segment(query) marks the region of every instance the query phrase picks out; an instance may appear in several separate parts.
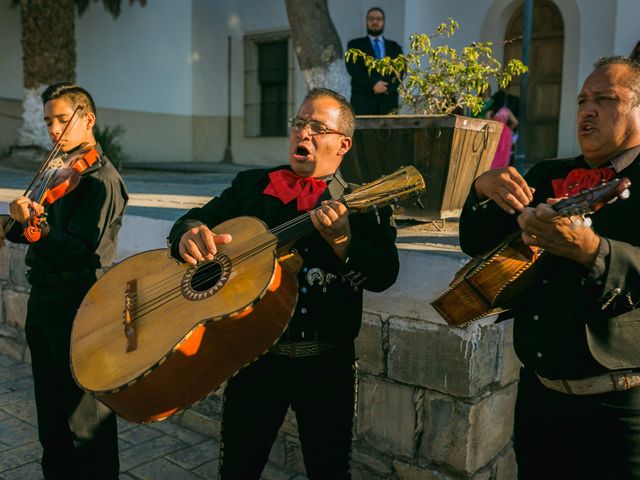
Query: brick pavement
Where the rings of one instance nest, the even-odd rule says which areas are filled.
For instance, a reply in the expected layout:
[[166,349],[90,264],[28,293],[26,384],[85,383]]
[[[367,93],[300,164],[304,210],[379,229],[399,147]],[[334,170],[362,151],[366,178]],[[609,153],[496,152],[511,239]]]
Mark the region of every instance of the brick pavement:
[[[153,480],[157,479],[186,480],[213,479],[217,470],[218,444],[216,440],[168,421],[142,425],[119,420],[119,439],[121,470],[120,480]],[[0,480],[35,480],[42,479],[39,462],[41,451],[37,436],[35,407],[30,366],[0,354]]]

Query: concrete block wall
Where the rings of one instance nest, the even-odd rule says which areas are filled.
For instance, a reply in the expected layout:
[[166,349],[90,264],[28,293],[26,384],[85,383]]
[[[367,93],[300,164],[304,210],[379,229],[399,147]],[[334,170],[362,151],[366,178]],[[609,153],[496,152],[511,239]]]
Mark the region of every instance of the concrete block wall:
[[[357,340],[358,369],[358,391],[352,458],[353,480],[391,479],[398,480],[507,480],[516,478],[516,464],[511,445],[513,413],[519,364],[512,347],[512,324],[508,322],[494,324],[492,319],[460,329],[447,326],[428,304],[443,289],[466,259],[458,250],[444,252],[431,248],[407,246],[400,251],[401,273],[398,282],[388,291],[378,294],[366,294],[362,329]],[[30,362],[23,331],[28,293],[24,263],[25,246],[8,244],[0,252],[0,351],[14,358]],[[272,450],[265,478],[304,479],[304,464],[294,416],[290,411]],[[221,389],[189,409],[173,417],[172,421],[213,437],[220,438]],[[125,236],[120,248],[128,252],[132,249]]]

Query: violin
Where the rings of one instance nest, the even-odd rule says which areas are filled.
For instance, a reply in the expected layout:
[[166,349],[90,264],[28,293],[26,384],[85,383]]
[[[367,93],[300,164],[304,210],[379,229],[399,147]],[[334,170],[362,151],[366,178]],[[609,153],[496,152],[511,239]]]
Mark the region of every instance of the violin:
[[[29,199],[42,207],[47,207],[74,190],[80,182],[82,176],[92,171],[91,167],[99,163],[100,153],[95,147],[89,147],[73,153],[67,161],[68,166],[60,168],[50,168],[43,173],[40,181],[28,196]],[[48,233],[48,225],[46,221],[47,214],[44,208],[41,214],[33,211],[23,228],[23,234],[28,243],[34,243]]]
[[[79,117],[78,113],[86,107],[81,104],[76,107],[67,124],[45,159],[42,163],[23,195],[42,208],[35,209],[32,202],[32,212],[28,220],[23,226],[23,235],[28,242],[32,243],[37,241],[48,233],[45,208],[66,195],[77,187],[83,174],[89,173],[90,169],[96,164],[100,165],[100,152],[93,147],[83,148],[71,154],[70,158],[66,160],[67,165],[61,168],[51,168],[58,158],[57,156],[61,149],[61,143],[67,131],[74,126]],[[16,220],[11,219],[5,227],[7,232]],[[35,183],[36,187],[31,190]]]

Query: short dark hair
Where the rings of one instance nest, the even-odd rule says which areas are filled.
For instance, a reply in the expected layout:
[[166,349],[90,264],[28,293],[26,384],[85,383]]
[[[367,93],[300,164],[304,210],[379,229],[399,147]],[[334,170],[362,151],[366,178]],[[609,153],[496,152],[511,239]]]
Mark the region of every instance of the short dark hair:
[[82,113],[89,111],[96,115],[96,109],[94,101],[90,93],[80,86],[73,82],[59,82],[51,85],[46,88],[41,95],[43,105],[52,100],[64,97],[68,98],[71,102],[74,108],[81,104],[86,106]]
[[633,94],[632,106],[635,107],[640,105],[640,61],[629,57],[618,55],[603,57],[597,60],[594,64],[594,71],[609,65],[626,65],[630,67],[632,71],[632,76],[630,80],[624,85],[631,90]]
[[368,18],[369,14],[373,11],[379,11],[382,15],[384,20],[386,17],[384,11],[379,7],[373,7],[369,9],[366,14],[366,18]]
[[340,120],[339,118],[340,125],[338,126],[342,132],[346,134],[348,137],[352,137],[355,129],[355,116],[354,109],[346,98],[342,95],[328,88],[321,88],[317,87],[309,91],[305,97],[304,101],[318,99],[316,98],[328,97],[332,98],[338,102],[340,106]]

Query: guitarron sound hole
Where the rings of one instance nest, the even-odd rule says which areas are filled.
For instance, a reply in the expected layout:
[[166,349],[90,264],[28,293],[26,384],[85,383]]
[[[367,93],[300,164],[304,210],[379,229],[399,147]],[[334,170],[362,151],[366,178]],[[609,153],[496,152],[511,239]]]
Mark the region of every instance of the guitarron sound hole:
[[181,291],[186,298],[192,300],[199,300],[210,297],[223,287],[228,279],[231,269],[231,260],[225,255],[217,255],[215,259],[209,262],[203,263],[195,267],[189,268],[183,277],[181,284]]

